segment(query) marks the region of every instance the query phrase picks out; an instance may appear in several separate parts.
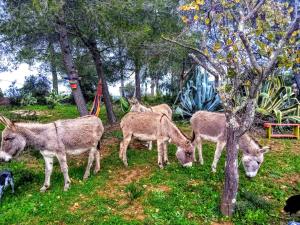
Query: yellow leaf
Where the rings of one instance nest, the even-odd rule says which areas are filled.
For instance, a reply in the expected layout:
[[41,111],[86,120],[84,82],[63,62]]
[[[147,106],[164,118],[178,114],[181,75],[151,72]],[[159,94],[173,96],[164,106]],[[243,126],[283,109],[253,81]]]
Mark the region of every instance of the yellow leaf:
[[184,23],[187,23],[188,22],[188,18],[186,16],[182,16],[181,18]]
[[292,7],[291,6],[288,10],[288,14],[289,13],[293,12],[294,8]]
[[295,61],[296,63],[300,64],[300,58],[296,58]]
[[204,5],[205,4],[205,0],[196,0],[195,2],[200,5]]
[[208,18],[205,19],[205,24],[208,25],[210,24],[210,19]]
[[226,45],[231,45],[233,43],[231,39],[229,39],[226,41]]
[[217,50],[221,49],[222,46],[220,42],[216,42],[213,48],[214,51],[219,51]]
[[199,16],[197,15],[196,16],[195,14],[194,19],[196,22],[199,18]]
[[209,53],[207,49],[205,49],[204,52],[205,55],[208,56],[208,52]]
[[299,31],[295,31],[292,33],[292,37],[293,37],[297,36],[298,32]]
[[238,49],[237,45],[233,45],[234,46],[232,46],[235,53],[236,51],[237,53]]
[[239,0],[235,0],[236,3],[239,3],[241,1]]

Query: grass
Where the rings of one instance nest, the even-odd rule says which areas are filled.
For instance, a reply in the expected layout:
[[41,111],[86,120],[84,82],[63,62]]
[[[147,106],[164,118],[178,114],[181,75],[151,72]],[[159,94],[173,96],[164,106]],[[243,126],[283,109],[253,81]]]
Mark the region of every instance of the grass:
[[[156,151],[148,151],[146,147],[137,141],[132,144],[128,151],[128,159],[129,165],[126,169],[118,158],[119,143],[122,138],[122,133],[118,130],[112,130],[105,134],[102,149],[101,170],[99,174],[91,176],[86,182],[82,178],[87,161],[87,156],[68,158],[69,172],[72,182],[71,189],[67,192],[63,192],[63,178],[57,162],[55,162],[51,183],[51,189],[45,193],[38,192],[44,181],[44,163],[39,153],[32,151],[24,152],[20,159],[7,164],[1,163],[0,169],[8,168],[14,172],[16,187],[16,193],[12,194],[7,190],[0,205],[0,224],[209,224],[213,222],[223,224],[285,224],[287,219],[282,210],[286,200],[289,196],[300,192],[300,156],[300,142],[295,140],[267,140],[262,138],[260,142],[271,144],[272,151],[265,156],[265,160],[257,176],[250,180],[246,178],[241,163],[239,167],[240,173],[239,193],[236,212],[232,218],[223,217],[219,211],[220,197],[223,189],[225,154],[221,157],[216,174],[211,174],[211,166],[215,145],[205,142],[203,149],[205,165],[197,164],[191,168],[181,168],[175,157],[176,146],[169,145],[169,156],[171,164],[161,171],[156,165],[157,157]],[[68,105],[51,110],[43,106],[26,107],[25,109],[34,109],[46,113],[33,120],[41,122],[53,121],[57,119],[72,118],[79,116],[75,106]],[[10,117],[12,108],[0,107],[0,113]],[[188,123],[179,122],[180,129],[188,133],[189,129]],[[101,110],[101,119],[106,123],[105,109]],[[116,108],[119,118],[122,113]]]

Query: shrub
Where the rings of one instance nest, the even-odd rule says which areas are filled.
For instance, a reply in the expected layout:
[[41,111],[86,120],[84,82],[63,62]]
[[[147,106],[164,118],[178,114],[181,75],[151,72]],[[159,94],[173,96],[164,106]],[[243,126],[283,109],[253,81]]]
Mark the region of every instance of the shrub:
[[20,103],[22,98],[21,91],[16,85],[16,81],[13,81],[6,92],[5,95],[9,98],[10,104],[15,105],[20,105]]
[[22,106],[34,105],[37,104],[37,97],[36,99],[33,95],[32,97],[32,93],[27,93],[29,94],[26,94],[22,97],[21,102],[20,102]]
[[139,186],[135,183],[130,183],[130,184],[126,186],[125,191],[127,194],[130,200],[133,201],[135,199],[136,199],[142,195],[144,190],[143,189],[143,188]]
[[45,97],[48,108],[53,109],[55,108],[55,106],[59,105],[65,100],[69,97],[68,96],[62,95],[60,95],[54,92],[51,92],[50,95]]
[[50,82],[46,76],[42,75],[34,76],[35,75],[30,75],[25,78],[25,81],[23,86],[21,90],[22,95],[27,95],[31,93],[33,97],[35,97],[37,100],[38,104],[46,104],[46,98],[44,98],[50,94],[51,85],[50,87]]

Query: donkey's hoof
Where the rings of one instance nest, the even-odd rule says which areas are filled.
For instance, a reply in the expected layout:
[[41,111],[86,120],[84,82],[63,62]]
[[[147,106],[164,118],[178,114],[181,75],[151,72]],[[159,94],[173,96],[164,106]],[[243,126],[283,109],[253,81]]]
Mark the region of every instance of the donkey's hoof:
[[40,190],[40,192],[46,192],[46,191],[49,187],[50,186],[46,186],[44,185]]
[[94,169],[93,173],[94,171],[94,174],[97,174],[100,170],[100,168],[96,168],[98,169]]
[[168,160],[166,161],[164,161],[164,165],[169,165],[170,163]]
[[64,187],[64,191],[68,191],[70,187],[70,184],[66,184]]
[[123,161],[124,166],[127,167],[128,167],[128,162],[127,161]]
[[163,164],[159,163],[158,165],[160,169],[163,169],[164,168]]
[[215,173],[216,173],[216,168],[212,167],[212,172]]
[[90,175],[91,174],[84,174],[83,179],[83,180],[87,180]]

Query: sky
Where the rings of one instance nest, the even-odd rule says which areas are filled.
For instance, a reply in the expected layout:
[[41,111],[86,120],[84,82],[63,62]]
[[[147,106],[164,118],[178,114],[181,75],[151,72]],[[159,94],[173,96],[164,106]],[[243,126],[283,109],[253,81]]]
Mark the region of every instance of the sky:
[[[14,70],[6,72],[0,72],[0,87],[4,94],[8,88],[10,84],[14,81],[16,81],[16,85],[19,87],[22,87],[26,76],[33,75],[38,75],[38,71],[35,67],[31,67],[27,64],[24,63],[20,64],[18,68]],[[109,86],[109,90],[111,95],[115,96],[119,96],[119,85],[118,83],[113,86]],[[65,84],[59,84],[59,92],[63,92],[66,93],[70,92],[70,88],[69,87],[64,85]],[[51,82],[51,75],[50,72],[47,76]]]

